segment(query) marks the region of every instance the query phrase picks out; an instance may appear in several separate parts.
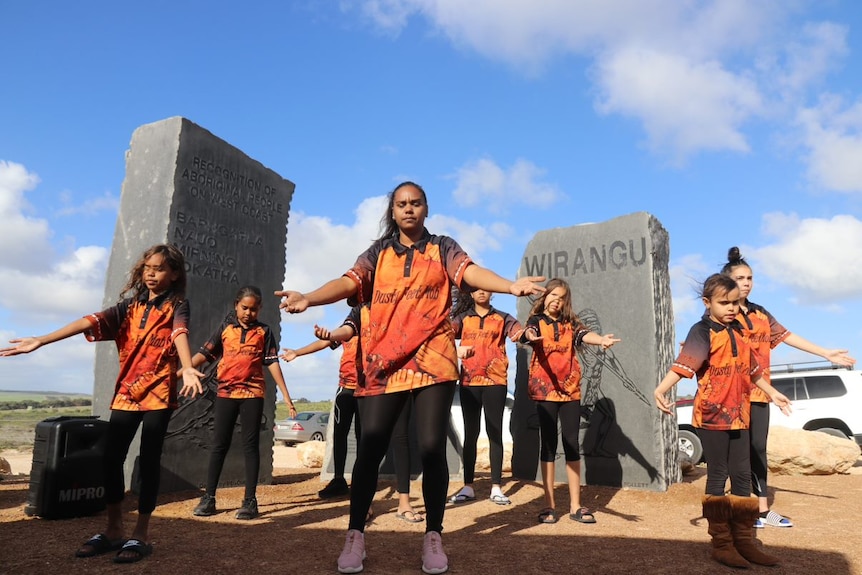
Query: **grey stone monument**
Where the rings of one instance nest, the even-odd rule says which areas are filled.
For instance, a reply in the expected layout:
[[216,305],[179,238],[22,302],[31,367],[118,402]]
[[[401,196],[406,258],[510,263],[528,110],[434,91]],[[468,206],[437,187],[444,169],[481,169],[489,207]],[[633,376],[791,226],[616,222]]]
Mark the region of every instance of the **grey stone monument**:
[[[669,255],[668,234],[655,217],[643,211],[600,223],[541,231],[527,245],[518,276],[535,275],[564,279],[571,285],[573,309],[588,328],[599,333],[612,333],[623,341],[604,352],[597,346],[585,345],[578,355],[582,368],[581,483],[661,491],[680,479],[675,419],[662,415],[653,402],[653,391],[674,359],[674,331],[668,267]],[[538,425],[534,402],[527,395],[531,347],[519,345],[517,355],[515,404],[512,419],[514,476],[530,480],[540,477]],[[560,439],[555,474],[557,481],[566,481],[564,458]],[[525,323],[534,299],[520,298],[518,304],[518,319]]]
[[[187,294],[191,307],[190,342],[193,355],[211,335],[232,307],[238,288],[249,284],[259,286],[264,298],[259,320],[269,326],[280,340],[280,317],[277,298],[270,294],[282,287],[285,270],[286,223],[295,185],[186,118],[176,117],[141,126],[133,133],[126,159],[126,173],[106,280],[104,308],[116,303],[132,266],[147,248],[158,243],[174,243],[184,252],[188,277]],[[205,484],[210,448],[215,394],[214,365],[209,365],[204,394],[192,399],[180,398],[180,405],[172,417],[163,449],[161,491],[166,492],[199,487]],[[117,351],[112,344],[97,345],[95,368],[94,413],[108,419],[118,368]],[[260,437],[261,463],[259,481],[266,484],[272,481],[272,456],[275,386],[266,372],[268,386]],[[244,464],[238,425],[221,477],[221,485],[242,484]],[[136,489],[139,434],[130,449],[125,468],[127,486]]]

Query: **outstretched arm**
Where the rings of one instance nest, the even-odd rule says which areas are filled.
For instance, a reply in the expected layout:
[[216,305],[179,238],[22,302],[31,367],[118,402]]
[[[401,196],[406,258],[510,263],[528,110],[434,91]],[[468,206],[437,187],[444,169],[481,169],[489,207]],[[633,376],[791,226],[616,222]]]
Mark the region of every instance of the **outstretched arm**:
[[0,357],[13,356],[32,352],[42,346],[82,333],[91,327],[90,321],[85,318],[80,318],[57,330],[49,334],[13,339],[9,342],[17,345],[0,349]]
[[279,363],[276,361],[268,365],[268,368],[275,382],[283,397],[290,414],[290,418],[296,418],[297,412],[289,393]]
[[539,295],[545,292],[545,288],[535,283],[545,281],[545,276],[525,276],[513,282],[502,277],[490,270],[471,263],[464,271],[463,279],[466,284],[476,289],[481,289],[497,293],[504,293],[519,296],[524,296],[534,294]]
[[601,346],[603,349],[607,349],[611,347],[622,340],[614,337],[614,334],[609,334],[601,335],[595,332],[588,332],[582,339],[583,342],[588,344]]
[[283,348],[282,353],[279,357],[285,361],[288,362],[292,361],[298,357],[320,351],[329,347],[329,342],[322,340],[315,340],[315,341],[301,348],[297,349]]
[[672,409],[674,402],[669,401],[666,395],[682,378],[679,374],[671,370],[666,375],[654,391],[654,397],[658,408],[663,412],[668,414],[672,414]]
[[349,325],[345,324],[331,331],[323,327],[315,325],[314,330],[315,336],[321,340],[342,342],[351,339],[355,334],[354,329]]
[[848,350],[844,349],[827,349],[813,343],[792,332],[783,342],[793,347],[821,357],[832,362],[832,363],[846,367],[851,367],[855,364],[856,360],[848,355]]
[[284,298],[279,307],[289,313],[302,313],[309,307],[330,304],[347,298],[356,293],[358,287],[354,281],[343,276],[328,282],[322,286],[306,294],[290,290],[274,291],[275,295]]

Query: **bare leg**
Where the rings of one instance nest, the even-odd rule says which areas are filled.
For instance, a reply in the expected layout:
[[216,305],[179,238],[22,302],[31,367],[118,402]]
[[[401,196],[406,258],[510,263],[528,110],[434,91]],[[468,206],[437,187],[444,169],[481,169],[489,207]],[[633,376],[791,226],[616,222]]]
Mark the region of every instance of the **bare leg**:
[[580,460],[575,461],[570,461],[566,463],[567,478],[568,482],[570,497],[570,513],[574,513],[581,507],[580,500]]
[[541,469],[544,492],[546,507],[551,509],[555,509],[554,490],[554,466],[555,462],[551,461],[552,462],[541,461]]

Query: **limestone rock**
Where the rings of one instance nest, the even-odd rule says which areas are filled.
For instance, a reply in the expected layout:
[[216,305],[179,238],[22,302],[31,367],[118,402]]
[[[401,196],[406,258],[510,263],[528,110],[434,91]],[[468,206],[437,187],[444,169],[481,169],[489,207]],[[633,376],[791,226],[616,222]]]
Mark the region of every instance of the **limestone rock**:
[[822,432],[793,429],[777,426],[771,426],[769,431],[767,460],[770,472],[777,474],[792,475],[822,475],[838,473],[847,473],[860,457],[860,446],[852,440],[836,437]]
[[300,463],[303,467],[312,468],[321,468],[323,465],[326,447],[326,442],[322,441],[309,441],[297,445],[297,456]]

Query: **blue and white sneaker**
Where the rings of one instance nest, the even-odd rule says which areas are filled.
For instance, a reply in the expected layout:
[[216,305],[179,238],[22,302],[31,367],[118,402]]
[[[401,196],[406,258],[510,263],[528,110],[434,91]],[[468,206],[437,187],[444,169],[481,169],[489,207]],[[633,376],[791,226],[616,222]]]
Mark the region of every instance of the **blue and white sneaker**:
[[794,526],[791,521],[774,511],[770,510],[765,517],[759,516],[754,523],[754,527],[759,529],[764,528],[768,525],[770,526],[786,528]]
[[774,511],[770,510],[765,518],[759,518],[759,521],[763,521],[767,525],[775,527],[788,528],[793,526],[792,522],[786,518]]

